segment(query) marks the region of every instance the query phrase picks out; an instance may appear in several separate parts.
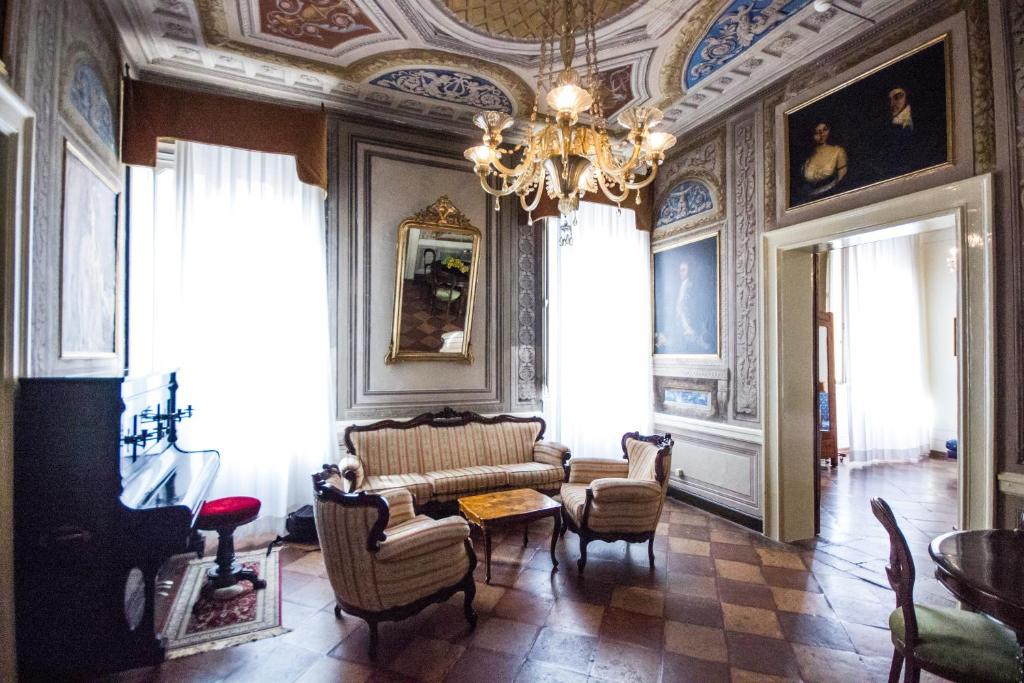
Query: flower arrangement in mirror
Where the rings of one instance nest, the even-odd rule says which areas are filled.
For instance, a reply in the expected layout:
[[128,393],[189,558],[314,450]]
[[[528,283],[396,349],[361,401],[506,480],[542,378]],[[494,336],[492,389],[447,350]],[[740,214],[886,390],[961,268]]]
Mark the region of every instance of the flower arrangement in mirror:
[[443,266],[447,269],[458,272],[464,275],[469,273],[470,267],[467,263],[456,257],[449,257],[443,262]]

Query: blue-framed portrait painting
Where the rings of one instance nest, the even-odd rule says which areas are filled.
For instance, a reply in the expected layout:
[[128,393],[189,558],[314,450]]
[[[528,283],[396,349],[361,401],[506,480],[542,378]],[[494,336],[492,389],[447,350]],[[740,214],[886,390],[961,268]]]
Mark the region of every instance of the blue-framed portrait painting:
[[711,234],[660,249],[656,247],[653,260],[654,294],[654,354],[701,357],[720,357],[720,310],[719,233]]

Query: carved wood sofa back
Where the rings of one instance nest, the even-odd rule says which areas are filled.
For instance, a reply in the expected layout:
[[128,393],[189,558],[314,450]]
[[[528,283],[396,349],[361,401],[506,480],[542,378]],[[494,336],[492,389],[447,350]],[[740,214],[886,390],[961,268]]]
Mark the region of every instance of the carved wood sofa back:
[[426,413],[407,421],[386,420],[366,425],[347,427],[344,439],[347,451],[361,461],[366,476],[417,473],[482,465],[502,465],[533,461],[533,445],[543,437],[546,423],[539,417],[526,418],[504,415],[487,418],[473,412],[457,412],[447,409],[437,413]]

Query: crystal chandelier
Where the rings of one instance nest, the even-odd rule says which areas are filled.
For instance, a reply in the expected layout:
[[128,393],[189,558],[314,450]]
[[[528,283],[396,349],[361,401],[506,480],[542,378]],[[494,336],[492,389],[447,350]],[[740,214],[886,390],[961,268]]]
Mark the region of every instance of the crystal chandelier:
[[[593,0],[550,0],[545,10],[545,32],[541,41],[535,100],[522,143],[504,147],[502,133],[515,123],[512,117],[501,111],[478,112],[473,121],[483,130],[482,144],[467,149],[463,155],[471,162],[484,190],[495,197],[516,194],[532,225],[532,213],[538,206],[544,192],[558,203],[564,235],[574,220],[581,196],[600,190],[608,199],[620,206],[633,190],[636,204],[641,204],[639,190],[653,182],[666,150],[677,142],[673,134],[651,130],[664,118],[660,109],[635,105],[618,115],[617,124],[626,131],[613,136],[604,117],[599,89]],[[583,33],[586,78],[573,67],[577,33]],[[553,57],[556,44],[555,26],[559,27],[557,42],[562,67],[556,74]],[[587,124],[579,121],[582,114],[587,114]],[[542,96],[548,110],[540,109]]]

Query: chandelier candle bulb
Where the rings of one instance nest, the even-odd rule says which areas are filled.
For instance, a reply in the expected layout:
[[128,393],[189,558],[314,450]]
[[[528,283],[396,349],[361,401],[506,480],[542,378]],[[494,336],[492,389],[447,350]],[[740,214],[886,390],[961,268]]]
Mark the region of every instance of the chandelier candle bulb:
[[644,149],[652,156],[658,158],[659,163],[665,150],[671,147],[676,143],[676,137],[669,133],[661,131],[655,131],[648,134],[643,144]]
[[576,120],[580,112],[587,110],[593,105],[593,99],[590,93],[574,83],[561,85],[551,90],[546,97],[547,104],[559,114],[570,114],[572,121]]
[[477,172],[480,173],[482,168],[485,173],[494,155],[493,151],[486,145],[478,145],[467,149],[464,153],[464,157],[474,163]]

